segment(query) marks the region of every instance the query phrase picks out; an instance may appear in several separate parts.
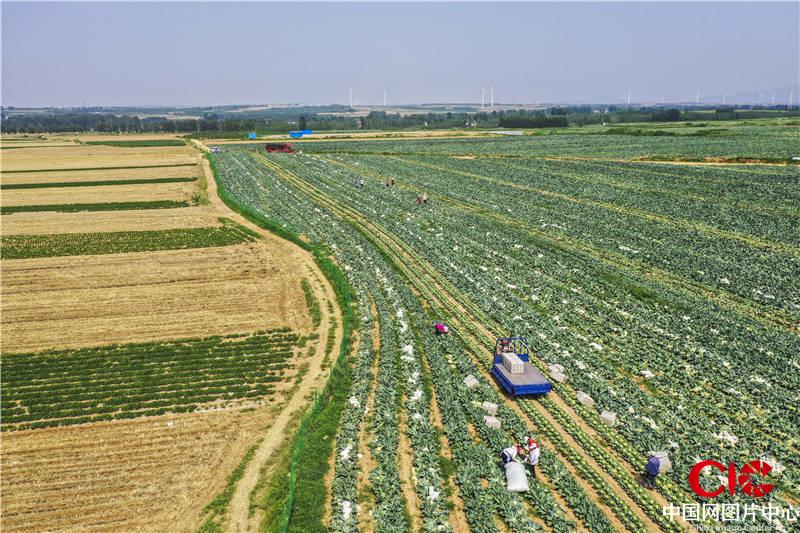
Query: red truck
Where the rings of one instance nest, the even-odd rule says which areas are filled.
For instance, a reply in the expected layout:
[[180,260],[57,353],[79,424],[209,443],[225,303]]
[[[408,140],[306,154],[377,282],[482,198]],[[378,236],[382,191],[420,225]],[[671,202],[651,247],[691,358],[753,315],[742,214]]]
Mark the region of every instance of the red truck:
[[293,153],[292,143],[265,143],[265,150],[268,152],[276,152]]

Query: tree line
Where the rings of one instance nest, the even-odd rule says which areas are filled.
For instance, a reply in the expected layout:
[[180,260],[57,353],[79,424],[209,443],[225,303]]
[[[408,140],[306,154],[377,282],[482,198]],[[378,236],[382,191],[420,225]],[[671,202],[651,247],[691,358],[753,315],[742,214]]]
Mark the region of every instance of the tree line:
[[112,132],[128,133],[151,132],[182,133],[210,137],[238,137],[247,132],[262,134],[283,134],[293,130],[306,129],[326,131],[363,129],[380,130],[467,128],[561,128],[569,126],[647,122],[704,121],[800,116],[800,109],[741,109],[730,107],[720,108],[680,110],[676,108],[646,107],[636,108],[609,106],[565,106],[546,109],[481,112],[395,113],[375,111],[363,116],[318,114],[313,113],[291,114],[299,111],[283,109],[271,116],[243,117],[207,112],[200,118],[139,117],[135,115],[92,111],[46,113],[41,111],[25,113],[2,111],[2,130],[7,133]]

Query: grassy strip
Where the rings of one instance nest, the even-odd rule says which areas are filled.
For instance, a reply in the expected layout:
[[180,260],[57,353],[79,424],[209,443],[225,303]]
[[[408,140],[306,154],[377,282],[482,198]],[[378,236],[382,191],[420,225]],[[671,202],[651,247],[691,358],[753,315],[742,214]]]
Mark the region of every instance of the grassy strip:
[[44,212],[48,211],[57,212],[109,211],[120,210],[170,209],[193,206],[192,202],[178,201],[165,200],[165,201],[124,202],[102,203],[74,204],[33,205],[11,206],[0,208],[0,214],[5,215],[23,212]]
[[198,533],[222,533],[224,523],[227,513],[228,507],[233,496],[236,484],[242,477],[247,466],[252,459],[260,443],[260,440],[245,453],[239,464],[229,476],[227,480],[226,485],[220,493],[204,508],[204,512],[208,515],[205,521],[198,530]]
[[[344,274],[331,257],[329,249],[323,245],[304,241],[296,234],[268,220],[258,213],[240,204],[226,193],[222,185],[213,157],[207,154],[218,188],[219,197],[232,209],[261,227],[270,231],[312,253],[315,261],[332,286],[342,313],[343,336],[338,355],[326,385],[303,417],[292,445],[291,460],[286,469],[278,469],[273,475],[275,480],[280,480],[280,476],[288,477],[284,490],[274,495],[277,501],[273,513],[262,522],[259,530],[285,532],[324,532],[323,515],[328,495],[324,480],[329,469],[328,459],[333,452],[335,438],[352,380],[352,366],[349,360],[351,338],[355,325],[351,288]],[[279,513],[280,521],[275,521]]]
[[27,235],[0,235],[0,243],[3,259],[19,259],[79,255],[90,255],[198,248],[224,246],[255,240],[256,236],[253,232],[226,219],[220,219],[224,225],[215,227],[183,228],[176,229],[120,232],[82,233]]
[[321,324],[321,311],[319,303],[314,295],[310,285],[306,279],[301,280],[301,287],[305,296],[307,306],[309,310],[312,319],[313,327],[316,328]]
[[66,168],[40,169],[12,170],[3,170],[3,174],[54,172],[92,171],[99,170],[121,170],[132,169],[155,168],[182,167],[192,167],[197,165],[194,163],[177,163],[175,164],[149,165],[131,166],[96,167]]
[[0,185],[0,189],[4,190],[25,189],[52,188],[95,186],[104,186],[123,185],[146,184],[171,183],[188,182],[196,181],[197,177],[176,177],[172,178],[151,178],[116,180],[84,181],[82,182],[53,182],[12,184]]
[[159,147],[180,146],[184,146],[186,145],[185,141],[177,139],[164,139],[160,140],[135,140],[115,141],[111,140],[107,141],[85,141],[84,144],[89,145],[103,145],[117,147]]

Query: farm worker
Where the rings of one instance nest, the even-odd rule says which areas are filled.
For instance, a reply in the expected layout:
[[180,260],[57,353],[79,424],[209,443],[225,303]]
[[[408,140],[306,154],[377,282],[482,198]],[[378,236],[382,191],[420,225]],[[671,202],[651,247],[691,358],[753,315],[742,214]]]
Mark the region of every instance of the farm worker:
[[422,196],[420,195],[418,195],[417,199],[418,201],[418,205],[421,205],[422,203]]
[[517,456],[524,453],[524,448],[519,445],[513,445],[504,449],[503,449],[500,455],[503,466],[511,462],[516,460]]
[[536,476],[536,466],[538,465],[541,448],[537,442],[531,437],[526,437],[524,443],[525,441],[525,447],[528,454],[527,457],[527,462],[531,468],[531,472],[534,477]]
[[393,178],[391,178],[391,186],[394,186],[395,184],[395,179]]
[[660,460],[653,452],[648,455],[648,461],[645,468],[645,483],[648,488],[653,489],[655,488],[656,479],[659,473],[660,469]]
[[359,183],[360,187],[363,188],[364,186],[364,179],[362,178]]
[[424,194],[423,197],[423,201],[426,205],[428,202],[428,198],[427,194]]

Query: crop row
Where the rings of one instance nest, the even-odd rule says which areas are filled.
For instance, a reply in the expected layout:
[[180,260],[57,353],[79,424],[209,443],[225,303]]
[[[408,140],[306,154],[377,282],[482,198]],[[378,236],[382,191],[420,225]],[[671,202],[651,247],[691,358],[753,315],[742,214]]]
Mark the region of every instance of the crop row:
[[190,410],[212,402],[229,402],[245,399],[260,400],[269,395],[288,367],[298,335],[282,330],[248,335],[226,336],[67,350],[5,355],[3,359],[2,388],[3,429],[17,429],[128,417],[132,413],[151,413],[156,408]]
[[183,249],[209,247],[226,246],[254,240],[255,236],[244,228],[226,219],[221,226],[213,227],[187,228],[144,231],[89,233],[3,235],[0,241],[2,247],[3,259],[17,259],[77,255],[89,255]]

